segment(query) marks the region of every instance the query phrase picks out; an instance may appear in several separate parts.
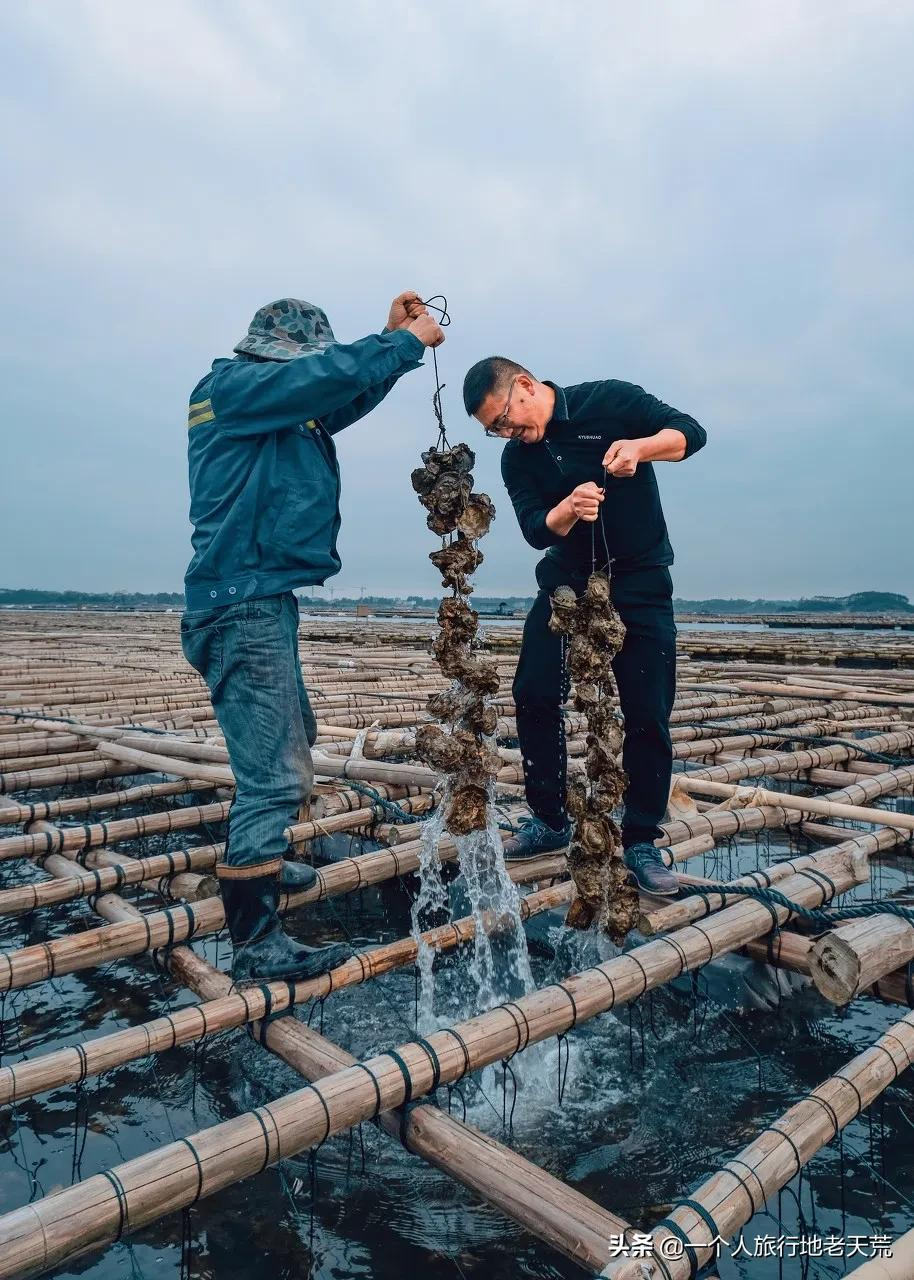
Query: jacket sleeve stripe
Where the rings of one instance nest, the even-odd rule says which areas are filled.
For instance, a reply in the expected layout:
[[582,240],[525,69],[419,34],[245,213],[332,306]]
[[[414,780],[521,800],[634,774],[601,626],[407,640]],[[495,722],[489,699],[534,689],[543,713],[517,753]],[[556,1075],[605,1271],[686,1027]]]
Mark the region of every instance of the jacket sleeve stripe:
[[215,416],[211,406],[211,401],[209,399],[199,402],[191,403],[189,410],[188,423],[188,429],[200,424],[214,420]]

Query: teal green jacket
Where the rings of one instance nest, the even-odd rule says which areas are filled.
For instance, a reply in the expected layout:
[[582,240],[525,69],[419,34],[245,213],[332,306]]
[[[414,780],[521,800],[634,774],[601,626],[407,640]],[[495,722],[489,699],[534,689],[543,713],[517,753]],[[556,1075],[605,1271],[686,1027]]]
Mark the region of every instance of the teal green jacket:
[[339,526],[340,475],[332,436],[374,409],[404,373],[419,366],[425,347],[412,333],[398,329],[287,361],[254,362],[241,359],[218,359],[190,396],[188,449],[193,556],[184,578],[187,610],[211,609],[324,581],[342,568],[336,545]]

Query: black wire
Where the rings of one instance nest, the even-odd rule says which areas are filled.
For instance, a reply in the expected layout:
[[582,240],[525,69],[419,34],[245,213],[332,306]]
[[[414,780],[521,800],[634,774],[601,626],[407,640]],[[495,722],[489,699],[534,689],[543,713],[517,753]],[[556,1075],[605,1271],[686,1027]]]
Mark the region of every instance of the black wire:
[[[432,399],[433,407],[438,427],[439,435],[436,447],[440,450],[450,447],[447,437],[442,408],[441,394],[447,384],[441,383],[437,357],[437,350],[435,346],[431,348],[436,389]],[[450,326],[451,320],[447,307],[447,300],[444,294],[434,295],[428,300],[420,300],[424,306],[439,313],[438,325],[443,328]]]

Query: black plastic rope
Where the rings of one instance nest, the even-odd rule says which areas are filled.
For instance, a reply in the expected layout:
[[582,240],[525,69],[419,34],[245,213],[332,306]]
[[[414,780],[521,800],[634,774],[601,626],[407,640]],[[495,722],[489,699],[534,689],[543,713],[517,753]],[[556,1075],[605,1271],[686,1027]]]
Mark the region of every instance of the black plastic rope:
[[118,1228],[115,1237],[115,1241],[120,1241],[129,1222],[129,1206],[125,1189],[122,1183],[116,1174],[109,1170],[103,1170],[100,1175],[108,1180],[114,1191],[117,1201],[119,1216]]
[[197,1171],[197,1185],[192,1204],[196,1204],[201,1197],[204,1177],[204,1171],[198,1152],[189,1139],[185,1137],[182,1137],[177,1140],[188,1148],[193,1156]]
[[424,816],[407,811],[395,802],[383,797],[375,788],[350,778],[346,777],[346,785],[358,793],[369,798],[388,815],[396,817],[401,824],[414,824],[424,821]]
[[776,889],[723,883],[702,885],[700,891],[690,888],[688,897],[696,894],[704,899],[709,893],[748,897],[769,909],[773,913],[773,906],[781,906],[800,919],[819,928],[829,928],[838,921],[869,918],[881,914],[894,915],[914,925],[914,909],[888,900],[815,909],[808,908],[791,899]]

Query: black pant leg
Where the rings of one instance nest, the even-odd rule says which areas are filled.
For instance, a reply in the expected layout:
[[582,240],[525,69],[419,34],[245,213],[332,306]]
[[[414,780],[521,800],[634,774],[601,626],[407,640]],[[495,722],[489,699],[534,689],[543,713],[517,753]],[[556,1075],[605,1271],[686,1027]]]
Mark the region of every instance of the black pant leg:
[[622,831],[625,847],[639,841],[653,842],[661,833],[659,827],[667,807],[673,756],[668,720],[675,696],[676,633],[672,605],[672,583],[668,569],[656,568],[615,576],[612,581],[613,600],[626,628],[625,643],[613,662],[625,724],[623,764],[629,778]]
[[551,608],[549,593],[541,589],[525,622],[521,650],[513,686],[519,743],[523,761],[527,804],[533,813],[556,830],[566,823],[566,777],[567,755],[564,724],[561,708],[569,693],[563,658],[564,638],[551,632],[548,627]]

